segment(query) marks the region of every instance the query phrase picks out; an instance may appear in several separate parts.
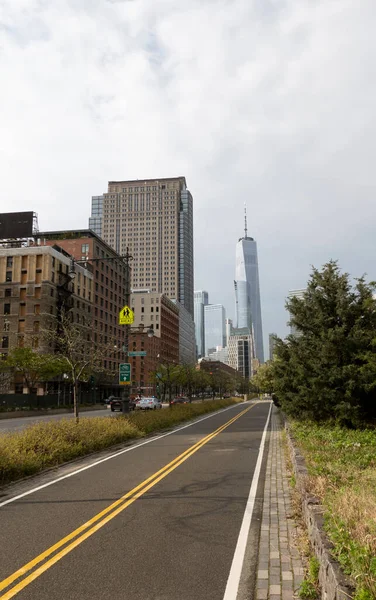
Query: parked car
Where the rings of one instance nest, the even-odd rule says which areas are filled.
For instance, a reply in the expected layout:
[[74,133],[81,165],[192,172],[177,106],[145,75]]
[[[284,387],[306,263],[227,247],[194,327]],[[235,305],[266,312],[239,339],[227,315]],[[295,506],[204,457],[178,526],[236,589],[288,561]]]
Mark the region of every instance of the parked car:
[[146,397],[136,401],[135,408],[137,410],[151,410],[162,409],[162,404],[161,400],[160,400],[155,397]]
[[[122,410],[123,399],[117,397],[113,397],[110,401],[110,407],[112,412],[119,410],[121,412]],[[129,400],[129,410],[135,410],[135,408],[136,402],[133,400]]]
[[180,404],[185,404],[190,403],[190,399],[188,397],[184,397],[182,396],[180,397],[175,397],[175,398],[171,400],[171,405]]
[[113,400],[120,399],[114,396],[115,395],[110,395],[108,398],[104,399],[104,403],[107,405]]

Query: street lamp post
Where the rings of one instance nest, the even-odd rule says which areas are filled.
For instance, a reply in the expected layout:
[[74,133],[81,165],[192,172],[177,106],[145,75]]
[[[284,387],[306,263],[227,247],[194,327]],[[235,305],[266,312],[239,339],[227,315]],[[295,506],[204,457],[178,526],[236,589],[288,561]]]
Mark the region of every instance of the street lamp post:
[[[131,287],[130,285],[131,273],[130,261],[134,259],[130,254],[127,246],[126,254],[123,258],[125,261],[125,305],[129,307],[130,299]],[[129,412],[130,388],[131,382],[130,380],[129,385],[126,385],[123,392],[122,413],[124,414]],[[125,328],[124,345],[123,347],[127,362],[129,360],[128,356],[129,348],[129,341],[130,325],[126,323]]]
[[[129,305],[131,289],[130,284],[130,262],[134,258],[129,254],[129,249],[127,246],[126,253],[124,256],[101,258],[86,258],[82,260],[75,260],[72,256],[69,274],[70,272],[70,277],[74,277],[75,271],[75,264],[83,265],[89,262],[96,263],[103,260],[110,261],[123,260],[125,263],[125,303],[127,307]],[[129,386],[126,384],[123,394],[122,413],[127,413],[129,410]],[[125,325],[125,332],[123,348],[126,356],[128,358],[129,335],[130,327],[129,325]]]
[[[129,248],[127,246],[126,253],[124,256],[102,258],[86,258],[82,260],[76,260],[72,257],[69,270],[69,280],[72,280],[75,276],[75,265],[77,264],[82,265],[88,262],[96,263],[104,260],[108,261],[123,260],[125,263],[125,305],[129,307],[131,291],[131,272],[130,261],[134,260],[129,252]],[[125,334],[122,349],[127,359],[128,359],[129,345],[129,337],[133,330],[138,328],[132,328],[129,324],[125,324]],[[126,385],[123,392],[122,413],[126,413],[129,412],[129,407],[130,385]],[[147,333],[149,337],[153,337],[154,333],[153,327],[151,325],[148,329]]]
[[[125,325],[126,329],[125,335],[124,342],[121,349],[125,355],[126,359],[129,359],[129,339],[130,335],[143,332],[143,327],[139,326],[132,327],[129,325]],[[127,385],[124,390],[123,395],[122,409],[122,413],[129,413],[129,404],[130,386]],[[154,335],[154,330],[152,325],[147,327],[146,335],[151,339]],[[130,293],[128,297],[128,303],[129,301]],[[116,351],[116,344],[114,348]]]

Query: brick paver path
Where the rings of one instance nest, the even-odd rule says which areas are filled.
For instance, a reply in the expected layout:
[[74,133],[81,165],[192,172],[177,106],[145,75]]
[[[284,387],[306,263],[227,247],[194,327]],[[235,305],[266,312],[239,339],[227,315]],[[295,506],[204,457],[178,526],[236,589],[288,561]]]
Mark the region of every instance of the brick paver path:
[[298,597],[299,586],[303,579],[303,567],[299,552],[294,543],[294,536],[295,524],[290,515],[291,511],[290,492],[282,439],[282,428],[277,409],[273,406],[272,410],[269,452],[267,462],[261,529],[255,600],[291,600]]

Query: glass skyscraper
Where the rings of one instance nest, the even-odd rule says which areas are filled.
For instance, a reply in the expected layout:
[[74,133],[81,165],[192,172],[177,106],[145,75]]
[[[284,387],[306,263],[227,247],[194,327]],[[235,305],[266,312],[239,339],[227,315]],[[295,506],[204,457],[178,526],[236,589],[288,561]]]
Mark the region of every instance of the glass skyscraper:
[[237,328],[248,328],[253,333],[256,358],[262,363],[264,362],[263,337],[262,326],[260,293],[257,250],[257,244],[255,240],[247,235],[247,220],[245,215],[245,236],[239,239],[236,249],[235,291]]
[[216,350],[218,346],[222,347],[226,347],[226,312],[224,306],[220,304],[210,305],[211,304],[204,306],[205,339],[205,356]]
[[194,311],[195,333],[196,341],[197,357],[200,358],[205,356],[205,330],[204,311],[204,307],[209,303],[208,296],[208,292],[201,290],[194,292]]
[[99,236],[102,237],[102,227],[103,205],[103,196],[92,196],[92,207],[91,216],[89,219],[89,229],[90,229]]

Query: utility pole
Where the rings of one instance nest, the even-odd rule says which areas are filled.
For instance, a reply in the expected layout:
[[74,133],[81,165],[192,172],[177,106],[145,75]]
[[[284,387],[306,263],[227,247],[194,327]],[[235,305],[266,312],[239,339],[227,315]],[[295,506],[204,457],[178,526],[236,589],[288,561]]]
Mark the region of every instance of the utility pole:
[[[127,247],[125,256],[123,258],[125,262],[126,266],[125,272],[125,305],[129,306],[130,302],[131,286],[131,272],[130,261],[134,259],[129,252],[129,248]],[[131,382],[129,382],[129,385],[125,385],[125,388],[123,392],[122,413],[124,414],[129,412],[130,390]],[[129,342],[130,324],[125,324],[124,351],[127,363],[128,362]]]

